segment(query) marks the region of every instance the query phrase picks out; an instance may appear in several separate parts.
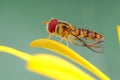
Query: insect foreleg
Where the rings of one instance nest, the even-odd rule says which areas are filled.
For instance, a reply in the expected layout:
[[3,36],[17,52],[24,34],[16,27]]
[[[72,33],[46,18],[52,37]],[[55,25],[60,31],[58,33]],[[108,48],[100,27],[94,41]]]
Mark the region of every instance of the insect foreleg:
[[48,39],[50,39],[52,36],[52,34],[49,34],[47,38]]

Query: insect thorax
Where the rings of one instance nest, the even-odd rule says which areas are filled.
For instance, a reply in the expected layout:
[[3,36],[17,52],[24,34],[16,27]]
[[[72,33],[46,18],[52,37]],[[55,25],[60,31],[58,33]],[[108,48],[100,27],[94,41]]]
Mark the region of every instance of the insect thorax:
[[70,31],[72,31],[74,29],[72,25],[68,23],[63,22],[59,22],[57,25],[56,29],[55,30],[56,35],[60,35],[59,36],[67,38],[69,35],[70,37]]

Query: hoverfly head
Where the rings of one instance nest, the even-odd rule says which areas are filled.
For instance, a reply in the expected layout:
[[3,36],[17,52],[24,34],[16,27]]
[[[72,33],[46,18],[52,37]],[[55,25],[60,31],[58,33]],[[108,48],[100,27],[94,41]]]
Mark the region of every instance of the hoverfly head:
[[46,28],[49,33],[51,33],[55,32],[55,29],[58,23],[58,20],[56,19],[51,19],[50,21],[46,22],[43,23],[47,25],[47,27]]

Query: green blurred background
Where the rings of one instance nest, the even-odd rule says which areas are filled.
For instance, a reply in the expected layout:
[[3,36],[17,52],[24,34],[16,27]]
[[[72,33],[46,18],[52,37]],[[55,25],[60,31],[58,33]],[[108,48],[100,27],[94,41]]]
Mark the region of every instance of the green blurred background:
[[[95,53],[87,49],[88,48],[77,47],[71,44],[68,46],[77,52],[96,66],[101,70],[113,80],[119,80],[120,74],[120,45],[118,42],[116,27],[120,22],[120,1],[118,0],[0,0],[0,45],[4,45],[8,46],[27,52],[31,54],[40,53],[47,53],[56,55],[56,53],[43,49],[37,49],[31,48],[29,47],[29,43],[33,40],[40,38],[45,38],[49,35],[46,31],[45,25],[42,24],[42,22],[50,19],[51,18],[56,18],[69,22],[78,28],[84,28],[98,32],[104,35],[105,39],[104,48],[104,53],[101,54]],[[18,58],[11,55],[5,54],[0,53],[0,80],[50,80],[50,79],[41,75],[36,74],[26,70],[26,62]],[[61,40],[58,38],[52,38],[55,40]],[[79,67],[81,67],[80,66],[72,62],[74,64]],[[58,56],[62,57],[63,56],[57,55]]]

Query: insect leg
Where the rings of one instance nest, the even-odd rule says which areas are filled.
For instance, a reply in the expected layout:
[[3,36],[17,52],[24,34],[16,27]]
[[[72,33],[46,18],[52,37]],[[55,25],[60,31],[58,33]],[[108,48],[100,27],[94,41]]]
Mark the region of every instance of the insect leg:
[[61,43],[64,39],[66,43],[67,48],[68,46],[68,33],[65,33],[64,36],[63,35],[60,41]]
[[79,44],[76,42],[74,41],[79,39],[76,38],[73,38],[69,39],[69,41],[70,43],[75,45],[78,46],[84,46],[86,45]]
[[52,34],[48,34],[50,35],[46,38],[49,39],[52,37]]
[[67,48],[68,46],[68,39],[64,38],[61,38],[60,42],[62,42],[64,39],[66,43]]
[[69,40],[65,39],[66,45],[68,48],[68,41]]

